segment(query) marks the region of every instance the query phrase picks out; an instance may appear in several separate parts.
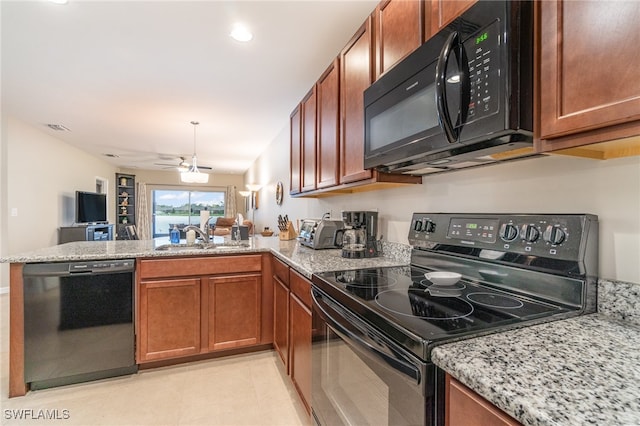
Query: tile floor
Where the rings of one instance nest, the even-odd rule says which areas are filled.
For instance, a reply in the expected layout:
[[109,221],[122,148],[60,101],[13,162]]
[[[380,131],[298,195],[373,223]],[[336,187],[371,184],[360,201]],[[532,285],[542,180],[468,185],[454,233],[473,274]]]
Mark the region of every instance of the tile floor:
[[[310,421],[289,379],[285,374],[274,351],[266,351],[144,371],[134,375],[31,392],[24,397],[8,399],[8,294],[0,294],[1,367],[0,425],[47,424],[70,425],[293,425],[310,425]],[[28,421],[15,419],[18,414],[28,414],[30,409],[34,416],[41,412],[57,415],[59,420],[32,419]]]

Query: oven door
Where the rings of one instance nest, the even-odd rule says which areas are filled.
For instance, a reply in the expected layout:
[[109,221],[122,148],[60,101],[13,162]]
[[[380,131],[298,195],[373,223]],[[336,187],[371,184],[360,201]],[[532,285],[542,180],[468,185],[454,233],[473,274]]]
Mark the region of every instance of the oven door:
[[383,336],[318,289],[312,288],[313,304],[314,334],[312,354],[313,377],[312,384],[312,409],[315,422],[321,425],[421,425],[432,424],[434,416],[434,366],[426,364]]

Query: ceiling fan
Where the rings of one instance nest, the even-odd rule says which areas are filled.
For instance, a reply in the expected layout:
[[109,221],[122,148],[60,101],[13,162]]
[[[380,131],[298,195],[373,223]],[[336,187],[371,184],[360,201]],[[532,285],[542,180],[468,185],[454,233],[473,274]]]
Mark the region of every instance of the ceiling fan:
[[[191,164],[186,161],[185,157],[177,157],[179,161],[173,164],[163,163],[153,163],[158,166],[163,166],[163,169],[168,169],[175,168],[180,172],[184,172],[188,171],[191,166]],[[210,170],[213,168],[211,167],[198,165],[198,169]]]

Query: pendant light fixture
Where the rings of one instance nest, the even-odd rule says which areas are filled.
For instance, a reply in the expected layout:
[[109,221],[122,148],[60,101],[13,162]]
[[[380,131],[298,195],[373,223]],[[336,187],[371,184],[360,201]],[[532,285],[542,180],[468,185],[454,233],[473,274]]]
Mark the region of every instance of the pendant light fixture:
[[192,160],[192,164],[189,170],[181,173],[181,181],[185,183],[207,183],[209,179],[209,175],[205,173],[200,172],[197,167],[196,150],[196,127],[200,123],[192,120],[191,123],[194,127],[194,148]]

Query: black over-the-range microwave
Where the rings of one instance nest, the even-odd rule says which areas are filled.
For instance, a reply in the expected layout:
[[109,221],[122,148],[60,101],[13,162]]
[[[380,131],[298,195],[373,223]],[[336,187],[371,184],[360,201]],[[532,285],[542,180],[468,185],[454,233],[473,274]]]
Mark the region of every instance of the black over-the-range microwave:
[[480,165],[533,155],[533,4],[529,1],[506,1],[480,0],[385,74],[364,92],[365,122],[365,167],[391,172],[421,175]]

